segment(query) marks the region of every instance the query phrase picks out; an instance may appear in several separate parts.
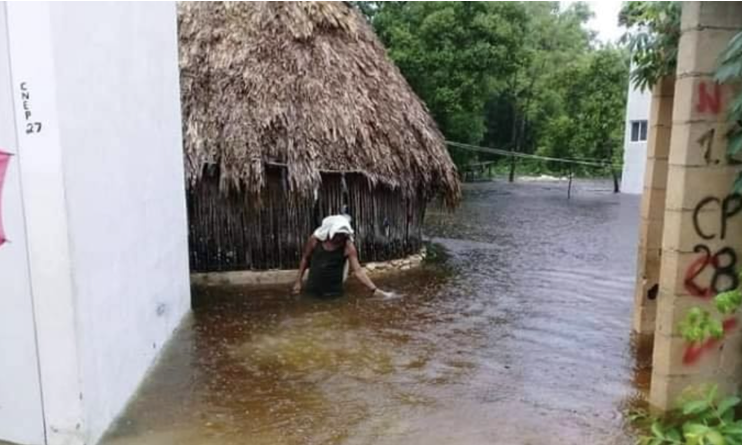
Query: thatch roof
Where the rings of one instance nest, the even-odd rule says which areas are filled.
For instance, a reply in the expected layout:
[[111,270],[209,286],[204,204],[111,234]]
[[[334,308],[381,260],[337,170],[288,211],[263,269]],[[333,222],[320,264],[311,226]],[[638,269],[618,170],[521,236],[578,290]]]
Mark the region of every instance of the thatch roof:
[[201,2],[179,4],[180,63],[184,136],[187,176],[191,184],[198,183],[206,165],[218,165],[222,189],[236,186],[257,194],[265,184],[267,164],[286,165],[288,185],[299,194],[312,193],[321,181],[321,172],[361,172],[373,183],[379,182],[411,194],[422,190],[428,197],[441,192],[450,205],[458,201],[460,190],[455,167],[445,147],[444,140],[424,105],[411,89],[364,18],[344,2]]

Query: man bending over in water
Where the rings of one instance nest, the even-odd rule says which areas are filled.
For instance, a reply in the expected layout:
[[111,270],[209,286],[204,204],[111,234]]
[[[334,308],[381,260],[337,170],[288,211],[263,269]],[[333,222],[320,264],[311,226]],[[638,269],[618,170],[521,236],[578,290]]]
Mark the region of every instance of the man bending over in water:
[[386,297],[390,295],[378,289],[366,274],[359,262],[357,251],[353,242],[353,230],[350,224],[350,219],[344,215],[334,215],[324,219],[321,226],[313,234],[306,243],[300,264],[297,278],[292,290],[293,295],[299,294],[302,290],[302,279],[305,272],[309,267],[309,276],[304,290],[310,295],[323,298],[342,296],[347,260],[353,273],[369,290],[371,294]]

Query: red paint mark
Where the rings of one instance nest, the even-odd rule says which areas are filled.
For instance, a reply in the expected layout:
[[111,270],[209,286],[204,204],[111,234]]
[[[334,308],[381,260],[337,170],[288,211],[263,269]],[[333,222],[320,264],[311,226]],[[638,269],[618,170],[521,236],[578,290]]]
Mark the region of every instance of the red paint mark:
[[7,170],[8,165],[10,161],[11,154],[1,151],[0,152],[0,247],[7,241],[4,230],[2,220],[2,191],[5,177]]
[[702,288],[695,282],[696,277],[709,265],[711,264],[716,268],[716,257],[710,255],[709,251],[705,251],[702,255],[689,265],[685,276],[684,283],[685,288],[688,293],[693,296],[705,299],[711,298],[714,293],[712,287]]
[[723,332],[727,332],[733,329],[737,324],[737,320],[733,317],[732,317],[723,321]]
[[[712,338],[701,344],[693,343],[688,345],[685,350],[682,361],[684,365],[691,365],[697,362],[706,351],[714,349],[718,345],[721,340]],[[736,327],[737,321],[734,316],[723,321],[723,331],[725,335],[727,333]]]
[[701,113],[710,112],[713,114],[718,114],[722,108],[721,91],[720,85],[715,82],[713,91],[711,95],[707,89],[707,83],[701,82],[698,87],[698,96],[697,111]]

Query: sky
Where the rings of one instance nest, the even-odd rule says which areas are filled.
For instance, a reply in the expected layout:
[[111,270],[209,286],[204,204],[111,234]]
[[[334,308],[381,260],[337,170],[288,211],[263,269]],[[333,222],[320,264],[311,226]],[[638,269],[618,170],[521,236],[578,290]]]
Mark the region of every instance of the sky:
[[[588,28],[598,32],[598,38],[605,42],[614,42],[621,37],[624,31],[617,23],[617,18],[622,4],[621,0],[607,0],[603,1],[587,1],[596,16],[588,23]],[[560,1],[562,8],[574,2],[570,1]]]

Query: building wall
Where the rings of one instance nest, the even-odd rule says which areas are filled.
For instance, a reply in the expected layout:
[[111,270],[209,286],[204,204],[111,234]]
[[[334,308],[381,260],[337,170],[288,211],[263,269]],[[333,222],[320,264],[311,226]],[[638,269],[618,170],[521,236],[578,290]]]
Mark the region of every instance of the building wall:
[[187,231],[181,135],[175,3],[54,3],[51,8],[61,143],[64,151],[64,172],[77,317],[85,412],[89,436],[95,441],[123,406],[189,306]]
[[2,354],[2,366],[0,384],[0,441],[5,440],[26,444],[43,443],[44,431],[33,314],[33,308],[27,256],[24,219],[21,197],[21,182],[12,104],[13,100],[8,52],[6,10],[4,3],[0,3],[0,158],[5,153],[14,154],[8,160],[5,178],[0,181],[0,221],[4,227],[6,236],[9,241],[4,243],[0,240],[0,350]]
[[126,403],[189,307],[188,253],[177,59],[175,3],[8,3],[8,30],[14,94],[18,99],[25,87],[31,100],[14,102],[28,246],[29,267],[33,296],[47,444],[94,444]]
[[80,396],[80,378],[75,320],[75,303],[70,271],[69,243],[62,166],[62,148],[59,143],[59,138],[54,73],[54,57],[51,45],[53,38],[49,24],[50,11],[47,3],[7,2],[6,6],[8,43],[10,60],[15,129],[22,193],[22,208],[26,225],[27,254],[33,301],[46,439],[49,444],[80,443],[84,429]]
[[[641,194],[643,190],[647,151],[647,141],[633,142],[631,138],[632,127],[631,122],[641,120],[649,121],[651,94],[649,91],[641,91],[634,88],[631,83],[628,87],[627,104],[625,124],[624,154],[621,187],[621,192],[632,194]],[[648,131],[650,130],[648,121]]]

